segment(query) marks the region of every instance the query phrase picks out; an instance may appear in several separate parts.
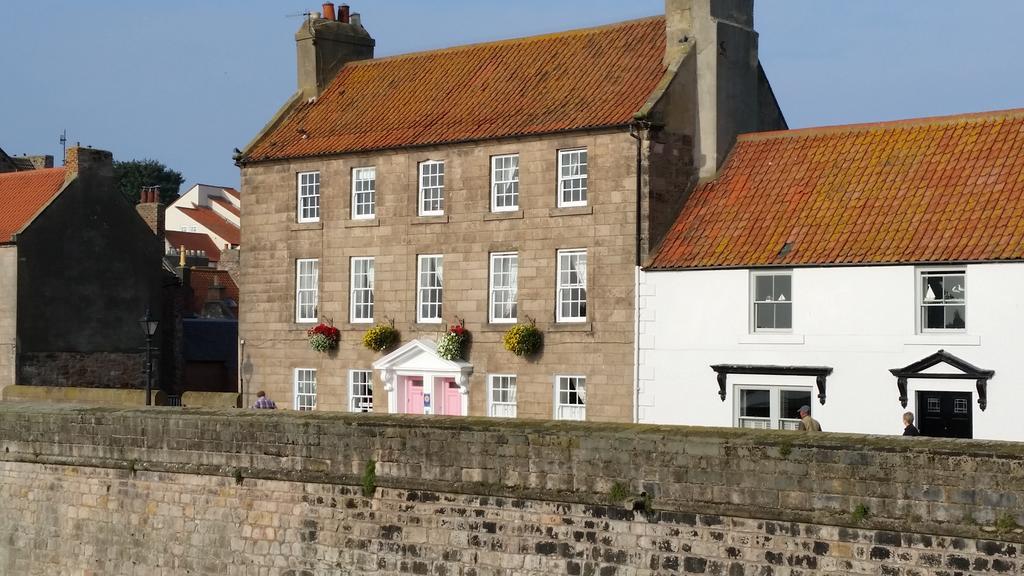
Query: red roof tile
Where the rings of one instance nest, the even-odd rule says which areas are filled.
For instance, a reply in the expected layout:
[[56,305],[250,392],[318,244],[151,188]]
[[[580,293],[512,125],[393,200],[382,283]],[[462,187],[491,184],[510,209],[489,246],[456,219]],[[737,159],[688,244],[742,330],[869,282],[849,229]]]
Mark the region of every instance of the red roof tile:
[[239,200],[240,196],[239,192],[235,189],[231,187],[222,187],[222,190],[226,192],[229,195],[235,198]]
[[218,284],[225,287],[222,293],[224,298],[232,299],[237,304],[239,300],[239,288],[227,271],[219,270],[199,269],[193,268],[190,273],[190,282],[193,293],[189,308],[196,314],[200,314],[208,300],[209,288],[214,285],[215,279]]
[[231,244],[236,245],[240,244],[240,228],[213,212],[212,208],[195,206],[191,208],[178,207],[177,209],[181,211],[194,220]]
[[357,62],[345,65],[316,102],[298,104],[283,121],[258,140],[245,155],[248,162],[556,132],[628,124],[654,90],[666,71],[662,61],[665,47],[664,18],[660,16],[608,26]]
[[0,243],[10,243],[13,235],[33,220],[36,215],[58,194],[65,182],[65,168],[52,168],[0,174]]
[[846,264],[862,264],[1010,260],[1024,259],[1024,113],[1024,109],[863,125],[816,128],[741,136],[717,179],[695,189],[652,261],[651,269]]
[[209,197],[210,201],[220,206],[225,209],[229,212],[236,216],[240,216],[240,212],[239,208],[232,204],[228,201],[222,198],[218,197]]
[[216,262],[220,260],[221,250],[207,234],[166,230],[165,237],[168,243],[177,250],[184,246],[186,250],[197,250],[204,251],[211,262]]

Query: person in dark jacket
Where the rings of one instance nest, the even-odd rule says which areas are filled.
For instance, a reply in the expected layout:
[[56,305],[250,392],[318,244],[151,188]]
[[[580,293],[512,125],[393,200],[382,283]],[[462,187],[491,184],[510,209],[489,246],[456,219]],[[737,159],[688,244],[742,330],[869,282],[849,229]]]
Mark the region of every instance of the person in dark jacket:
[[903,413],[903,422],[905,426],[903,433],[904,436],[919,436],[920,432],[914,424],[914,416],[913,412],[907,412]]

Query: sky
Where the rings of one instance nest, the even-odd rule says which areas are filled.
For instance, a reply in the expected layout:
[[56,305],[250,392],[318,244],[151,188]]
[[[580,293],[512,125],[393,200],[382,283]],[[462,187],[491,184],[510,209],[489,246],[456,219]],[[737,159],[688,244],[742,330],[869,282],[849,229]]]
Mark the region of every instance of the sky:
[[[296,89],[294,34],[307,10],[320,10],[319,2],[306,0],[114,0],[27,2],[0,0],[0,147],[9,154],[51,154],[61,159],[60,134],[66,129],[69,142],[111,150],[118,160],[153,158],[184,174],[183,191],[196,182],[237,187],[240,174],[231,159],[233,148],[243,148]],[[1024,107],[1024,58],[1020,57],[1018,25],[1024,20],[1024,1],[1015,0],[757,0],[756,27],[760,34],[760,58],[791,128]],[[352,11],[361,13],[365,27],[377,41],[376,54],[381,56],[597,25],[663,13],[664,0],[515,0],[350,0]]]

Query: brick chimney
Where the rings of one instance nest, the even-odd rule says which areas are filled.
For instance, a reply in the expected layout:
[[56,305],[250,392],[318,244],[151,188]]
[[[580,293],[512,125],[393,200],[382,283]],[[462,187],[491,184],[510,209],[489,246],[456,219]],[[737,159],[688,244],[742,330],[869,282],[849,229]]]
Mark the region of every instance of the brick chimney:
[[166,207],[160,202],[159,191],[159,186],[152,186],[148,187],[143,187],[140,193],[140,200],[136,207],[138,213],[158,238],[164,238],[165,232],[165,213]]
[[335,12],[333,4],[325,3],[323,7],[324,13],[313,12],[300,27],[295,36],[297,47],[297,67],[298,87],[304,99],[316,98],[326,88],[337,73],[346,63],[373,58],[375,41],[363,27],[357,14],[350,14],[348,5],[342,5],[333,19]]
[[113,162],[111,152],[103,150],[84,147],[77,145],[67,150],[65,162],[66,180],[70,180],[77,177],[113,178]]
[[730,150],[737,135],[761,129],[760,72],[758,53],[758,35],[754,29],[754,0],[665,0],[666,26],[666,67],[679,67],[685,54],[687,60],[695,57],[695,65],[685,67],[687,73],[696,72],[695,84],[696,93],[697,124],[694,136],[695,161],[702,179],[714,177]]

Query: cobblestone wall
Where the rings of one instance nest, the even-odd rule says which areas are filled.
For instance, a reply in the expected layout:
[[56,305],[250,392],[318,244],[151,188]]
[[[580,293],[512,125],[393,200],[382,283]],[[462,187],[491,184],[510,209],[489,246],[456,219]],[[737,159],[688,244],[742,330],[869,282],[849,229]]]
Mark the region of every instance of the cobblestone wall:
[[[296,414],[241,411],[141,411],[0,404],[0,574],[275,574],[293,576],[332,574],[528,575],[561,574],[620,576],[684,573],[734,575],[1024,573],[1020,550],[1024,479],[1020,446],[999,443],[630,426]],[[376,474],[365,473],[371,459]]]

